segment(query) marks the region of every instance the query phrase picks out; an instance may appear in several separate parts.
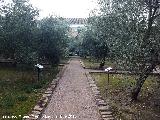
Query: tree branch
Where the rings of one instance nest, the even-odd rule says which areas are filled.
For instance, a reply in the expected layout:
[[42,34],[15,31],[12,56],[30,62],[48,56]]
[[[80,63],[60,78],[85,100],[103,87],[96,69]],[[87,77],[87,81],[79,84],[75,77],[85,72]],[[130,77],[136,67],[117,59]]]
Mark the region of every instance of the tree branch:
[[160,6],[158,4],[158,0],[155,0],[157,1],[153,4],[155,4],[153,14],[152,12],[152,17],[154,17],[157,11]]

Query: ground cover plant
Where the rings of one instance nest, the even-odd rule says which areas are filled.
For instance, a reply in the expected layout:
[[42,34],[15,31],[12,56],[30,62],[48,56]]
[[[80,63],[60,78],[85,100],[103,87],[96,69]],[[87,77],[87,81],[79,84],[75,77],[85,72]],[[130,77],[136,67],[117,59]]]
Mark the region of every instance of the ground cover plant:
[[0,116],[1,118],[6,115],[10,116],[14,115],[17,116],[21,115],[23,116],[28,114],[35,105],[37,101],[41,96],[44,90],[47,86],[53,79],[56,75],[60,69],[60,68],[57,67],[45,70],[41,72],[40,80],[38,82],[37,79],[37,71],[32,69],[28,70],[22,70],[18,68],[14,68],[5,67],[1,68],[0,69]]
[[112,74],[110,74],[109,81],[109,86],[107,83],[107,79],[108,77],[106,73],[93,73],[92,76],[95,80],[97,84],[104,99],[108,99],[110,100],[110,104],[112,108],[115,115],[116,119],[120,120],[156,120],[160,119],[160,94],[160,87],[159,89],[160,84],[159,77],[155,76],[149,76],[145,82],[143,88],[142,86],[142,91],[139,96],[138,99],[138,101],[134,102],[131,101],[131,99],[130,95],[132,89],[136,83],[136,82],[135,78],[138,76],[132,75]]

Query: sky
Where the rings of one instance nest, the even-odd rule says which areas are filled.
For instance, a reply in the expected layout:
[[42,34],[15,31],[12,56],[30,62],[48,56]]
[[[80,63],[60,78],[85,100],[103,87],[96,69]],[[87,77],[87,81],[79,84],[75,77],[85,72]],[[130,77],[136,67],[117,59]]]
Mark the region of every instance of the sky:
[[89,16],[90,11],[94,9],[96,6],[96,0],[30,0],[30,2],[33,6],[38,8],[40,11],[40,18],[45,17],[49,15],[54,15],[62,17],[71,18],[85,18]]

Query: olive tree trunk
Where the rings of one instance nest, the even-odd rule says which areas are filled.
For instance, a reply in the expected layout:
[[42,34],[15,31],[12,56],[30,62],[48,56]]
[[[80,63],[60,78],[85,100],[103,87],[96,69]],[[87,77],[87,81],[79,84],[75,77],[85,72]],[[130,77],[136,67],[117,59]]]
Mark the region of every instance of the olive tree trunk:
[[[151,1],[153,0],[147,0],[149,1],[145,1],[147,5],[149,11],[148,15],[148,19],[147,28],[146,32],[144,36],[141,48],[142,50],[142,54],[146,53],[143,51],[148,47],[152,47],[147,45],[151,44],[149,39],[151,35],[152,31],[152,26],[154,22],[155,19],[159,16],[160,16],[160,13],[156,11],[159,11],[159,6],[160,8],[159,1],[160,0]],[[148,67],[144,67],[141,74],[140,75],[139,79],[137,80],[136,85],[132,92],[131,96],[132,100],[137,100],[137,98],[139,94],[140,90],[141,92],[141,87],[142,87],[146,79],[156,66],[158,59],[158,53],[154,50],[150,53],[154,53],[152,54],[151,55],[151,63]],[[146,66],[144,62],[143,66]]]
[[149,75],[153,70],[156,66],[156,64],[153,64],[145,68],[144,69],[140,75],[140,76],[137,80],[135,88],[132,90],[131,97],[132,100],[135,101],[137,100],[139,93],[140,92],[143,85],[145,81]]

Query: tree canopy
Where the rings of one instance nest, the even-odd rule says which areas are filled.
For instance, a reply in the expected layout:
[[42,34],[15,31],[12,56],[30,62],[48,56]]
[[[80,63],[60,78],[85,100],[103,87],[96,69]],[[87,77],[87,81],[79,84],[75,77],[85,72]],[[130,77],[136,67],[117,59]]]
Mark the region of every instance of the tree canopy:
[[42,62],[44,59],[50,63],[55,64],[57,64],[62,56],[67,46],[68,38],[67,34],[68,32],[68,26],[63,19],[56,17],[52,17],[52,16],[45,18],[41,20],[37,20],[38,14],[39,16],[39,11],[32,6],[29,2],[28,0],[12,0],[12,2],[6,5],[1,6],[0,27],[1,34],[0,37],[0,54],[5,58],[9,58],[13,59],[16,63],[25,64],[32,64],[38,62]]
[[[113,60],[117,62],[123,69],[128,70],[135,73],[140,73],[139,79],[138,79],[135,87],[132,92],[132,100],[136,100],[139,93],[144,82],[151,72],[159,65],[160,61],[160,56],[158,51],[160,50],[159,37],[159,33],[160,29],[159,26],[160,4],[159,0],[111,0],[113,1],[107,0],[99,0],[99,9],[94,11],[91,15],[89,19],[89,25],[92,32],[89,32],[90,36],[95,36],[90,38],[84,37],[84,43],[87,47],[88,45],[88,50],[91,50],[95,44],[86,44],[91,41],[93,42],[97,41],[96,46],[102,46],[102,51],[98,54],[106,53],[103,47],[109,49],[109,57]],[[93,50],[97,52],[96,49]],[[87,32],[84,34],[88,34]]]

